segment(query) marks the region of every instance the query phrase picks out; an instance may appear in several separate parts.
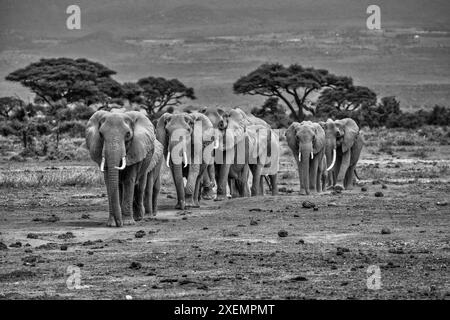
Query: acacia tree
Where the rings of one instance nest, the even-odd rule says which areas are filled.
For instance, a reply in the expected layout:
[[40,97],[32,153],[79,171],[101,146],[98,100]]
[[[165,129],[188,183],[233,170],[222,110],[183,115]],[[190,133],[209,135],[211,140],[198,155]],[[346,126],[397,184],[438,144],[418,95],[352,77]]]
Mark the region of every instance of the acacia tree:
[[61,110],[66,108],[69,103],[83,102],[88,105],[94,103],[106,103],[111,102],[115,99],[121,99],[123,94],[122,85],[110,77],[117,73],[99,63],[90,61],[83,58],[79,59],[63,58],[52,58],[50,59],[43,59],[24,68],[19,69],[9,74],[5,79],[11,81],[18,82],[36,94],[35,102],[42,102],[48,105],[46,112],[47,117],[53,125],[54,129],[52,130],[56,137],[56,149],[58,149],[61,120],[59,116],[64,113]]
[[[137,84],[143,91],[138,95],[142,100],[146,108],[147,113],[152,117],[155,113],[159,113],[166,107],[179,105],[184,98],[192,99],[196,99],[193,88],[185,86],[182,82],[177,79],[173,79],[169,80],[162,77],[148,77],[138,80]],[[127,92],[133,92],[131,85],[128,85],[130,90]],[[133,99],[138,100],[137,96],[131,96]]]
[[6,80],[18,82],[35,93],[38,98],[50,105],[57,103],[64,102],[65,104],[83,101],[87,104],[102,102],[104,103],[113,98],[119,98],[122,93],[121,85],[110,77],[117,73],[101,64],[84,59],[58,58],[52,58],[50,59],[43,59],[24,68],[16,70],[7,76]]
[[344,87],[340,87],[333,89],[327,88],[322,91],[317,101],[316,114],[318,116],[337,116],[341,114],[344,115],[357,110],[364,106],[374,106],[377,102],[377,94],[368,88],[363,86],[355,86],[351,85]]
[[264,64],[259,67],[247,75],[240,78],[233,84],[233,89],[236,94],[240,94],[257,95],[269,97],[276,97],[282,100],[290,110],[297,121],[303,121],[305,117],[305,110],[314,114],[315,110],[313,106],[308,105],[308,99],[312,93],[327,87],[330,88],[347,87],[352,85],[352,79],[348,77],[334,75],[323,69],[316,69],[312,67],[305,68],[298,64],[294,64],[287,67],[277,63],[273,64]]

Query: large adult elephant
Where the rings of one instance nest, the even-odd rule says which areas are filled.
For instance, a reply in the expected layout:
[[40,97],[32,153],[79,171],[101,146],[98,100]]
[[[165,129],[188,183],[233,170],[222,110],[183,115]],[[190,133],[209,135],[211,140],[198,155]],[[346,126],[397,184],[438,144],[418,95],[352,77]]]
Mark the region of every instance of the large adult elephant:
[[112,112],[102,111],[96,111],[89,120],[86,129],[86,145],[90,152],[90,156],[99,166],[104,175],[109,204],[109,215],[108,226],[120,226],[133,224],[137,220],[142,220],[144,213],[156,215],[157,201],[160,185],[160,180],[159,176],[162,159],[163,148],[160,142],[156,140],[154,127],[149,119],[140,112],[132,111],[126,112],[116,111]]
[[[217,196],[216,200],[222,200],[226,195],[226,186],[228,178],[232,178],[239,189],[237,193],[241,196],[248,196],[247,189],[248,169],[251,170],[253,178],[251,190],[251,196],[262,195],[261,185],[263,168],[266,167],[266,170],[272,182],[272,194],[277,195],[277,179],[279,152],[279,146],[278,137],[264,121],[255,117],[249,116],[239,108],[231,110],[223,116],[223,121],[219,124],[219,128],[222,132],[223,140],[216,152],[216,179],[218,181]],[[223,153],[220,157],[217,156],[218,151]]]
[[350,118],[344,118],[346,119],[334,120],[329,119],[325,122],[321,122],[320,125],[324,128],[326,139],[326,153],[327,159],[333,159],[327,163],[332,167],[331,176],[331,182],[335,190],[340,191],[344,189],[348,190],[352,189],[356,166],[360,156],[364,143],[363,139],[360,133],[360,129],[354,120]]
[[[197,113],[191,113],[171,114],[167,113],[163,114],[158,121],[156,131],[157,138],[164,147],[164,151],[167,166],[171,168],[172,174],[176,189],[177,195],[177,200],[176,209],[184,210],[186,206],[191,207],[199,207],[198,199],[201,180],[207,165],[211,160],[213,147],[217,147],[215,140],[214,130],[210,121],[204,114]],[[186,186],[184,187],[183,177],[187,178]]]
[[310,194],[310,192],[322,192],[322,177],[324,168],[323,163],[323,159],[325,151],[325,133],[320,124],[309,121],[304,121],[300,123],[295,122],[289,126],[285,134],[288,145],[292,151],[294,157],[297,163],[300,183],[300,194]]

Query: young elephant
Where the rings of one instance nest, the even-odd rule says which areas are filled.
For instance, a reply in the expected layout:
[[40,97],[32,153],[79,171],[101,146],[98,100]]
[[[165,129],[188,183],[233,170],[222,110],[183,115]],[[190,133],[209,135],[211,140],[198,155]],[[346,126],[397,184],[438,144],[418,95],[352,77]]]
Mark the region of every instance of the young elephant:
[[323,159],[325,148],[325,132],[319,124],[308,121],[304,121],[300,123],[295,122],[287,129],[286,134],[287,142],[296,160],[298,168],[300,183],[300,194],[310,194],[310,191],[315,192],[321,192],[322,189],[321,184],[322,171],[324,170]]
[[156,215],[157,201],[160,185],[160,180],[159,176],[162,159],[162,146],[156,139],[153,125],[147,117],[141,113],[136,111],[124,112],[116,111],[112,112],[98,111],[91,116],[86,129],[86,145],[90,152],[91,158],[100,166],[100,170],[104,172],[105,183],[107,188],[109,207],[109,215],[108,226],[120,226],[133,224],[136,220],[142,220],[144,213]]
[[335,190],[352,189],[356,166],[360,156],[364,143],[363,139],[359,131],[359,127],[353,119],[349,118],[342,119],[333,121],[334,120],[329,119],[325,122],[320,123],[325,132],[326,140],[326,152],[327,158],[331,158],[333,159],[329,165],[332,170],[330,177]]

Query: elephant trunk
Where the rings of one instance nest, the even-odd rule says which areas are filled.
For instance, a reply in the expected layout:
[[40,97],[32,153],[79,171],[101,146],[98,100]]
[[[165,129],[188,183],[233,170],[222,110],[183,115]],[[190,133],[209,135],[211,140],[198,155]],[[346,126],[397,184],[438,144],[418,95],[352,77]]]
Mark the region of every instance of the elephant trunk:
[[300,164],[301,170],[301,183],[307,195],[308,194],[310,193],[309,169],[310,171],[310,157],[312,153],[312,146],[304,145],[300,145],[299,152],[300,155],[301,153],[301,160]]
[[183,177],[182,168],[182,164],[173,164],[172,166],[173,174],[176,190],[178,198],[178,202],[181,207],[181,209],[184,209],[185,199],[185,194]]
[[118,227],[122,226],[121,209],[120,203],[119,186],[119,170],[123,167],[124,163],[122,154],[125,154],[125,152],[121,153],[116,150],[123,150],[117,145],[111,145],[106,147],[105,146],[104,154],[106,161],[107,167],[107,171],[105,175],[105,182],[107,189],[109,204],[110,215],[114,217],[116,224]]

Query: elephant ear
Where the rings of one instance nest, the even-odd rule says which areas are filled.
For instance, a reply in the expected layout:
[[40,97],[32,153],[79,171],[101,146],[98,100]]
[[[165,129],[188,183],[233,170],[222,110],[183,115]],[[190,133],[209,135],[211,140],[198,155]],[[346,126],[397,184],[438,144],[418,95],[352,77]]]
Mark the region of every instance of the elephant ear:
[[133,137],[127,150],[126,161],[127,159],[127,166],[135,164],[141,161],[146,158],[153,148],[153,143],[155,139],[154,129],[153,125],[149,119],[143,114],[139,112],[135,111],[130,111],[125,113],[125,115],[131,118],[133,127]]
[[103,147],[103,139],[100,137],[99,128],[101,124],[109,113],[109,112],[102,110],[94,113],[89,120],[85,131],[86,141],[86,146],[90,153],[91,158],[99,165],[101,164]]
[[336,122],[341,123],[344,129],[344,136],[342,144],[342,152],[347,152],[353,145],[359,133],[359,128],[355,121],[350,118],[346,118],[341,120],[336,120]]
[[314,129],[315,133],[313,141],[313,151],[315,154],[322,150],[324,148],[325,142],[325,134],[324,130],[320,124],[314,124]]
[[293,148],[296,150],[298,150],[297,136],[297,129],[298,129],[300,125],[301,124],[297,122],[293,122],[288,128],[285,133],[286,139],[288,144],[291,149]]
[[[157,168],[158,164],[162,161],[163,157],[163,146],[159,141],[155,139],[154,141],[154,145],[152,158],[149,166],[149,170],[154,170],[152,169]],[[159,172],[156,172],[157,175],[159,175]]]
[[164,154],[167,154],[168,144],[166,131],[165,127],[167,123],[167,122],[172,116],[172,115],[168,113],[164,113],[159,119],[156,126],[156,137],[158,141],[162,144],[164,152]]

